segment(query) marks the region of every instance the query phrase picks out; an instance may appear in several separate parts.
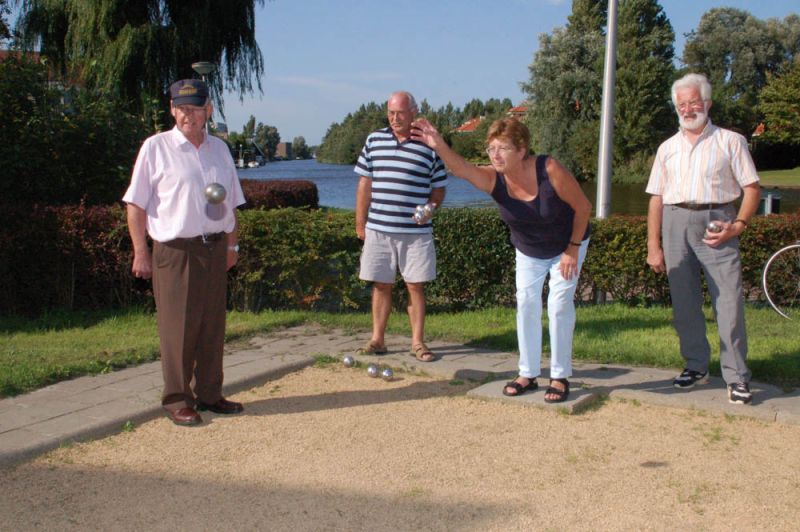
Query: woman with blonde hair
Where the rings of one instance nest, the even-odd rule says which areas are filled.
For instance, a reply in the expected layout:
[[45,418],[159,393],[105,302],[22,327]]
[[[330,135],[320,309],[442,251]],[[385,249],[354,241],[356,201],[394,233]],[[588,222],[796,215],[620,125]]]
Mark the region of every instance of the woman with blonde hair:
[[424,119],[414,121],[411,138],[423,142],[436,151],[453,175],[465,179],[478,189],[490,194],[498,206],[501,217],[510,229],[511,241],[516,250],[517,333],[520,355],[518,376],[503,387],[503,393],[508,396],[517,396],[538,388],[537,378],[541,371],[542,337],[542,295],[545,278],[549,275],[548,311],[551,353],[550,382],[543,399],[550,403],[565,401],[569,394],[569,379],[572,375],[572,344],[575,321],[574,297],[581,267],[585,258],[589,242],[591,205],[574,176],[555,159],[546,155],[532,156],[529,149],[530,133],[525,125],[513,118],[495,120],[488,131],[486,144],[492,167],[481,167],[470,164],[448,146],[434,126]]

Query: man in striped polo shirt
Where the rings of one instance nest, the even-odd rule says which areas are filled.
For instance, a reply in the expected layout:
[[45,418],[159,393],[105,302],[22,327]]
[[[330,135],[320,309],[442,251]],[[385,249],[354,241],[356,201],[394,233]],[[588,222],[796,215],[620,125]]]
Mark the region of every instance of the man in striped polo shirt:
[[[738,238],[756,211],[760,197],[759,179],[744,136],[715,126],[707,119],[711,103],[711,86],[705,76],[690,73],[672,84],[672,99],[679,118],[680,130],[659,147],[646,190],[651,196],[648,214],[648,263],[656,273],[667,272],[673,308],[673,322],[679,337],[681,354],[685,361],[685,370],[672,381],[675,388],[684,389],[707,382],[710,351],[702,306],[703,302],[701,268],[705,275],[719,331],[722,375],[727,384],[729,402],[746,405],[753,399],[748,385],[752,374],[746,364],[747,349],[741,267]],[[734,203],[741,195],[742,199],[737,212]]]
[[443,163],[432,149],[420,142],[411,140],[411,124],[419,110],[411,93],[399,91],[392,94],[387,103],[387,115],[390,127],[377,130],[368,136],[354,170],[360,176],[356,200],[356,230],[358,237],[364,241],[361,259],[360,279],[373,282],[372,299],[373,329],[371,339],[359,352],[365,354],[384,354],[386,350],[384,334],[392,304],[392,289],[398,269],[406,284],[409,296],[408,312],[412,331],[411,353],[421,362],[431,362],[436,358],[424,342],[425,297],[423,284],[436,278],[436,258],[432,232],[431,215],[417,221],[414,217],[416,207],[431,203],[433,209],[441,205],[445,195],[447,176]]

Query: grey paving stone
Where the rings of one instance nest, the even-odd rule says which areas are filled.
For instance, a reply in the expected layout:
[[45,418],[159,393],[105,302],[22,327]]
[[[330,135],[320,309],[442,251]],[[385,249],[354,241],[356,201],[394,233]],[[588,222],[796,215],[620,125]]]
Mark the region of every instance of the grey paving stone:
[[571,381],[571,391],[567,400],[560,403],[546,403],[544,399],[546,386],[541,382],[539,389],[524,394],[518,397],[509,397],[501,394],[507,380],[498,380],[483,385],[466,393],[469,396],[486,400],[491,400],[536,407],[571,414],[579,413],[598,400],[600,395],[589,389],[582,389],[580,381]]
[[113,390],[119,394],[123,394],[129,392],[138,392],[142,390],[155,389],[160,389],[163,385],[163,379],[160,372],[156,375],[150,374],[134,376],[131,378],[120,380],[105,387],[109,390]]
[[0,434],[0,465],[13,464],[22,461],[30,459],[38,455],[58,447],[62,443],[59,438],[51,437],[46,437],[40,434],[25,429],[22,429]]

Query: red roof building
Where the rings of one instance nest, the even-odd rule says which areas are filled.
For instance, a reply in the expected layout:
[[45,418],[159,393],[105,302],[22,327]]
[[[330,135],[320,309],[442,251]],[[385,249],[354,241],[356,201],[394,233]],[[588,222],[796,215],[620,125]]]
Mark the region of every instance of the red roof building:
[[507,112],[508,116],[516,118],[523,118],[528,111],[528,107],[525,105],[521,105],[519,106],[513,107]]
[[478,117],[469,120],[454,130],[455,132],[460,133],[465,133],[474,132],[478,127],[480,123],[483,119],[483,117]]

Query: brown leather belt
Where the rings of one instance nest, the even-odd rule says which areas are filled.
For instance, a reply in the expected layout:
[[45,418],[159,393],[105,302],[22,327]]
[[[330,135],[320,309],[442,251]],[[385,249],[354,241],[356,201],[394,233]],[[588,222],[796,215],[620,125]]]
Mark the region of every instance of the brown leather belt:
[[721,208],[725,207],[731,204],[731,202],[726,203],[681,203],[673,204],[673,206],[689,210],[699,211],[700,210],[707,210]]
[[217,232],[219,233],[215,233],[200,235],[195,237],[183,238],[176,238],[176,240],[195,243],[206,243],[215,242],[221,240],[226,233],[222,232]]

